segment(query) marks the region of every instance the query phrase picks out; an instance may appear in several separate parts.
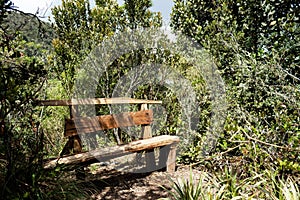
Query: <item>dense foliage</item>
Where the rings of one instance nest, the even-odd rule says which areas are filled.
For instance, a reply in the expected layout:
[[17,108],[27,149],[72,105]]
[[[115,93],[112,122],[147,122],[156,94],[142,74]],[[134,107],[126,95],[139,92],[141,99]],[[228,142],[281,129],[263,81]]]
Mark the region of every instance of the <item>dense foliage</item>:
[[[2,183],[4,187],[1,191],[1,196],[9,198],[15,196],[25,196],[35,192],[37,179],[40,173],[40,169],[43,157],[43,133],[39,130],[38,114],[32,104],[33,100],[38,97],[41,88],[45,80],[46,72],[46,67],[41,57],[28,50],[31,49],[37,49],[35,45],[27,40],[27,42],[21,32],[23,27],[22,23],[26,24],[26,20],[17,25],[12,22],[10,17],[14,16],[17,20],[20,14],[14,12],[10,1],[1,1],[0,36],[0,45],[1,49],[0,54],[1,67],[0,74],[1,79],[0,84],[1,91],[0,96],[0,119],[1,123],[0,140],[1,145],[0,152],[1,158],[5,158],[1,162],[1,178],[4,174],[5,177]],[[34,17],[27,15],[28,19]]]
[[41,21],[36,17],[29,15],[29,14],[12,11],[8,15],[3,22],[3,26],[7,26],[7,29],[11,32],[17,32],[23,40],[28,43],[28,48],[25,50],[28,55],[33,56],[37,56],[35,55],[42,56],[45,52],[45,50],[50,50],[52,47],[52,41],[54,37],[54,32],[52,27],[50,23],[45,22]]
[[[262,168],[270,168],[280,170],[299,170],[299,158],[298,154],[299,148],[299,77],[299,27],[299,14],[300,4],[296,1],[202,1],[195,0],[183,1],[177,0],[172,13],[172,20],[171,24],[174,29],[182,32],[193,38],[212,53],[227,86],[228,113],[223,136],[219,140],[219,150],[225,150],[232,147],[231,155],[241,156],[251,160],[255,169]],[[187,154],[195,158],[196,152]]]
[[153,13],[148,10],[151,5],[151,1],[147,0],[143,1],[125,1],[124,6],[119,6],[114,0],[100,1],[96,1],[96,4],[94,8],[90,8],[89,1],[85,0],[78,0],[74,1],[64,0],[61,6],[55,7],[53,10],[53,14],[55,21],[55,25],[54,27],[58,37],[53,41],[54,51],[53,60],[56,73],[63,84],[69,97],[72,95],[72,89],[74,82],[76,71],[82,62],[94,47],[101,43],[104,39],[113,35],[117,31],[121,31],[130,28],[157,26],[161,25],[161,16],[157,13]]
[[[150,11],[152,4],[150,0],[125,0],[123,5],[119,5],[115,0],[96,0],[93,9],[88,0],[62,0],[62,4],[51,9],[54,19],[53,24],[41,22],[35,15],[22,13],[15,9],[10,0],[0,0],[0,163],[1,197],[24,199],[62,198],[77,198],[81,197],[71,185],[60,184],[50,182],[60,176],[64,177],[61,169],[47,173],[41,168],[43,159],[59,155],[65,143],[63,137],[63,121],[69,112],[66,108],[50,107],[41,109],[32,104],[36,98],[55,99],[63,99],[74,98],[80,78],[84,77],[82,70],[88,57],[95,56],[94,70],[103,72],[102,76],[98,77],[96,91],[93,97],[112,97],[117,87],[129,97],[158,100],[163,100],[163,110],[154,106],[155,112],[164,112],[166,118],[153,125],[153,129],[160,128],[155,134],[189,135],[194,141],[180,146],[183,151],[178,157],[178,162],[202,167],[208,171],[195,186],[192,178],[178,183],[174,182],[174,189],[169,193],[178,199],[206,198],[206,194],[211,194],[210,199],[256,198],[287,199],[299,198],[299,188],[295,180],[299,178],[300,164],[299,148],[300,138],[300,81],[299,77],[300,45],[300,5],[299,1],[267,0],[254,1],[250,0],[219,0],[215,1],[189,0],[174,0],[175,4],[171,16],[171,25],[174,31],[178,31],[189,37],[202,48],[196,55],[203,59],[197,63],[188,59],[189,55],[179,54],[164,34],[142,35],[134,34],[149,28],[159,28],[162,24],[161,14]],[[213,92],[210,85],[219,79],[206,80],[208,72],[199,70],[196,65],[214,66],[215,63],[226,85],[226,95],[227,107],[226,120],[216,134],[220,136],[214,147],[204,150],[209,131],[216,121],[212,121],[212,116],[223,115],[224,108],[219,107],[219,113],[213,110]],[[148,76],[160,81],[157,77],[161,75],[155,67],[161,65],[167,66],[166,71],[179,73],[193,88],[186,87],[183,92],[169,88],[156,82],[146,81]],[[117,37],[120,33],[126,33],[132,37],[138,36],[145,46],[155,40],[153,47],[144,49],[136,48],[117,57],[107,66],[102,66],[101,61],[109,58],[114,52],[116,45],[124,47],[131,42]],[[198,116],[191,116],[200,120],[192,133],[186,131],[179,94],[185,97],[195,91],[197,104],[189,106]],[[118,143],[134,139],[124,133],[120,134],[114,131],[109,138]],[[131,90],[125,91],[137,74],[144,79],[144,83]],[[92,54],[101,42],[105,42],[109,56]],[[97,114],[110,113],[114,111],[111,107],[97,107]],[[135,70],[148,65],[154,69],[146,74]],[[181,82],[176,74],[168,73],[168,80]],[[213,64],[207,61],[206,52],[212,56]],[[250,191],[248,187],[254,188],[256,192]]]
[[222,43],[227,42],[233,39],[239,45],[239,49],[243,49],[252,54],[257,59],[271,58],[274,52],[281,52],[280,62],[283,68],[297,76],[299,72],[296,66],[299,65],[299,18],[300,6],[298,1],[265,0],[261,1],[233,1],[229,0],[213,1],[189,0],[188,1],[176,0],[172,15],[171,26],[196,40],[202,45],[210,48],[220,63],[220,66],[225,66],[230,64],[234,56],[233,50],[228,47],[224,48]]

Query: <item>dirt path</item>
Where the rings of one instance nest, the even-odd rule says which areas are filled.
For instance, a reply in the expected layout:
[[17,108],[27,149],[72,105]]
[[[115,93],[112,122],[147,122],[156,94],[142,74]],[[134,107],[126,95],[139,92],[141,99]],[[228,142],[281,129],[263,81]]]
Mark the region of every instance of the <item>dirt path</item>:
[[[125,200],[144,199],[152,200],[162,198],[170,197],[167,191],[162,188],[162,186],[170,190],[172,184],[169,179],[174,179],[188,177],[190,172],[188,166],[181,166],[177,168],[176,172],[172,174],[165,172],[157,172],[138,174],[126,173],[117,171],[113,169],[109,169],[108,167],[102,167],[96,170],[91,171],[86,179],[86,184],[91,186],[95,189],[91,197],[93,199],[110,199],[112,200],[121,199]],[[194,169],[193,174],[200,173]]]

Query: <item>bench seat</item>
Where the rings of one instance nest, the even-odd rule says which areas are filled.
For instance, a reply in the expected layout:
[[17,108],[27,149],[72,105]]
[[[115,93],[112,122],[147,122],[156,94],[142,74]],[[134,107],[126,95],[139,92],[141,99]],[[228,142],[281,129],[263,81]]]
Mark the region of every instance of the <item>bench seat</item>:
[[[44,164],[44,168],[49,169],[54,168],[59,165],[68,165],[81,164],[95,162],[100,161],[98,160],[104,161],[123,156],[132,153],[147,150],[153,149],[159,147],[176,145],[180,140],[178,136],[164,135],[156,136],[151,138],[134,141],[127,144],[95,149],[88,152],[79,153],[74,155],[71,155],[48,161]],[[175,170],[176,152],[176,148],[173,149],[171,148],[165,157],[166,157],[166,167],[168,172],[171,172]],[[165,158],[160,158],[163,159]]]

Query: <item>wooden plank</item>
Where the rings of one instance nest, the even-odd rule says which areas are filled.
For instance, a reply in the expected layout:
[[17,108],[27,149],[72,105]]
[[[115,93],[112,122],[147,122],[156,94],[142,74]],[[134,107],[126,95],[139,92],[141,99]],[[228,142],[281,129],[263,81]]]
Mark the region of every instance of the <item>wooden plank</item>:
[[169,157],[167,157],[166,166],[166,171],[170,173],[171,173],[175,172],[176,164],[176,145],[172,144],[170,145],[170,149],[167,156]]
[[[145,158],[146,160],[146,167],[147,169],[151,169],[155,168],[156,165],[155,160],[154,150],[152,149],[147,151],[146,152]],[[152,137],[152,130],[150,125],[142,125],[142,137],[143,139],[147,139]],[[148,108],[148,104],[141,104],[141,110],[147,110]]]
[[[152,133],[151,126],[148,124],[144,124],[142,127],[142,138],[145,139],[152,137]],[[148,109],[148,105],[146,104],[142,104],[141,107],[141,111],[147,110]]]
[[70,116],[71,120],[73,118],[80,117],[80,114],[78,109],[78,105],[71,105],[70,107],[69,105]]
[[66,119],[65,124],[65,136],[71,136],[76,135],[79,133],[77,132],[84,133],[90,133],[98,131],[103,130],[122,127],[126,127],[138,125],[151,124],[153,121],[153,114],[152,110],[144,110],[146,111],[131,112],[127,112],[118,114],[98,116],[94,117],[77,118],[71,119]]
[[81,99],[61,100],[38,100],[34,103],[39,106],[62,106],[81,105],[98,105],[117,104],[162,104],[162,101],[149,100],[137,99],[122,97],[119,97],[115,98],[95,98]]
[[[110,159],[116,158],[133,152],[137,152],[143,150],[153,149],[154,148],[173,144],[177,144],[179,141],[179,136],[162,135],[147,139],[135,141],[125,145],[116,146],[112,147],[100,148],[87,152],[60,158],[49,161],[44,164],[44,168],[48,169],[56,167],[57,165],[61,165],[80,164],[89,163],[92,161],[98,162],[99,160],[104,161]],[[170,160],[174,161],[174,158]]]
[[133,152],[145,150],[150,149],[152,149],[156,147],[164,146],[175,143],[178,143],[180,140],[178,136],[162,135],[160,136],[158,136],[147,139],[140,140],[132,142],[125,146],[125,150],[128,151]]

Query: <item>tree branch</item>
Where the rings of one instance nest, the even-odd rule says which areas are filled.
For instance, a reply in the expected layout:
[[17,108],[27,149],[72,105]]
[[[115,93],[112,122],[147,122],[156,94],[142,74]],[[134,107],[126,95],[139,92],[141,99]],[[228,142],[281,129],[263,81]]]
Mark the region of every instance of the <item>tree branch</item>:
[[291,151],[299,151],[300,153],[300,148],[295,148],[280,146],[278,145],[265,142],[250,136],[250,135],[247,134],[245,130],[241,129],[244,134],[245,134],[248,139],[254,141],[265,145],[270,146],[277,148],[286,150]]

